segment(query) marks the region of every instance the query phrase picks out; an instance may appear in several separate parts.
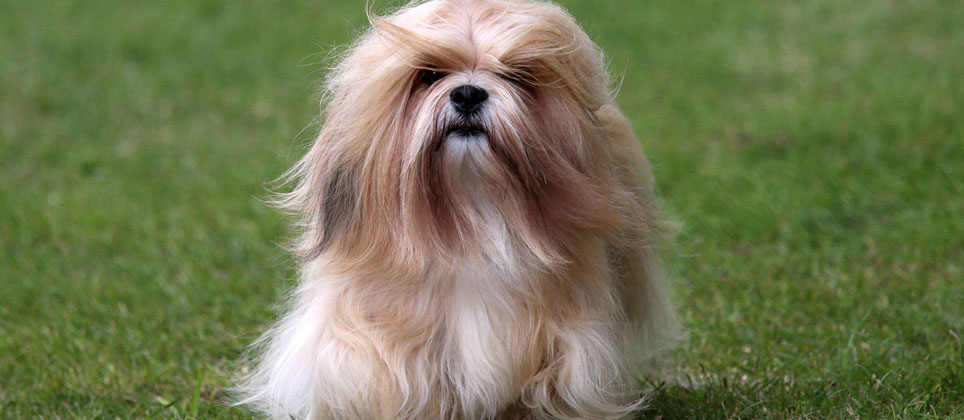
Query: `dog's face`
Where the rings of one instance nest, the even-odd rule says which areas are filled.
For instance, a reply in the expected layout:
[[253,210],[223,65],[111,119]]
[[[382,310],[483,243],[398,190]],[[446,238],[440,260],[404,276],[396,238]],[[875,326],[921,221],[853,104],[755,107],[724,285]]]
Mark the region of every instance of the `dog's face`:
[[566,259],[564,242],[585,231],[602,232],[614,225],[621,205],[597,111],[612,100],[601,53],[566,11],[554,5],[516,0],[436,0],[414,4],[389,17],[373,19],[373,29],[356,44],[329,78],[327,120],[316,145],[297,169],[301,182],[287,203],[308,215],[305,250],[315,256],[334,248],[344,257],[394,254],[408,262],[421,256],[473,252],[504,253],[508,243],[520,244],[530,258],[546,265]]

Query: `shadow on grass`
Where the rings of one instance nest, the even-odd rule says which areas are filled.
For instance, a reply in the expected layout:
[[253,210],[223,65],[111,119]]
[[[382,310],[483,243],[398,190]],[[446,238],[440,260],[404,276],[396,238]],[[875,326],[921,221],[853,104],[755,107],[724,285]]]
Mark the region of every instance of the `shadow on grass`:
[[[777,378],[760,381],[754,381],[745,376],[731,377],[701,374],[703,375],[688,375],[672,383],[664,381],[648,381],[644,383],[650,394],[648,405],[635,416],[636,420],[713,419],[782,418],[808,418],[808,413],[799,411],[791,401],[801,401],[802,395],[794,397],[794,394],[803,392],[821,394],[831,393],[834,383],[823,389],[817,384],[801,387],[789,379]],[[807,398],[813,398],[812,394]]]
[[[710,374],[705,372],[687,375],[675,381],[651,380],[643,384],[649,391],[650,398],[647,406],[636,415],[635,420],[716,419],[811,419],[844,418],[931,419],[960,419],[964,411],[964,373],[955,365],[949,364],[944,368],[935,368],[927,373],[902,371],[898,368],[881,374],[857,375],[840,375],[834,378],[809,377],[801,379],[769,372],[762,379],[735,371],[729,375]],[[926,395],[906,391],[914,389],[928,389]]]

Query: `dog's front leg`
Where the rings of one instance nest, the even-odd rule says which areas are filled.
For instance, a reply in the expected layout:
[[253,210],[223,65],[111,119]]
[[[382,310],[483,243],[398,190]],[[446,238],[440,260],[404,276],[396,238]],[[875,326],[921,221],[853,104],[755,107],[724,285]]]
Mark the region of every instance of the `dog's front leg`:
[[571,419],[614,420],[624,418],[639,407],[639,397],[633,390],[614,339],[615,330],[595,322],[587,321],[577,323],[559,330],[554,340],[555,350],[546,367],[529,381],[523,391],[522,405],[530,409],[520,420],[544,420],[564,418]]

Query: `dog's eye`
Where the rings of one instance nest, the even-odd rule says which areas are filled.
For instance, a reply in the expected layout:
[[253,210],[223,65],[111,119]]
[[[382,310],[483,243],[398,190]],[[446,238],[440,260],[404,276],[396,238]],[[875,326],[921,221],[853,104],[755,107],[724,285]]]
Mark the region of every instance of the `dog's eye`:
[[506,81],[514,83],[518,83],[519,79],[515,76],[510,74],[504,73],[502,73],[498,76],[502,79]]
[[500,73],[499,76],[501,79],[519,86],[526,86],[527,84],[526,80],[528,76],[524,73]]
[[440,80],[446,76],[446,74],[436,70],[426,69],[421,71],[418,78],[419,82],[423,83],[427,85],[432,85]]

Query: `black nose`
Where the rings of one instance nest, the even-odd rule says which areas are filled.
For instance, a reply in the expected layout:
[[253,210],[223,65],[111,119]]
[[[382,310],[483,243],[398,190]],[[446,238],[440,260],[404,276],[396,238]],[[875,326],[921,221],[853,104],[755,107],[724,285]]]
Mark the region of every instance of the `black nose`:
[[477,111],[487,99],[489,95],[486,91],[473,85],[463,85],[453,90],[450,94],[451,101],[455,109],[461,113],[466,115],[471,114]]

